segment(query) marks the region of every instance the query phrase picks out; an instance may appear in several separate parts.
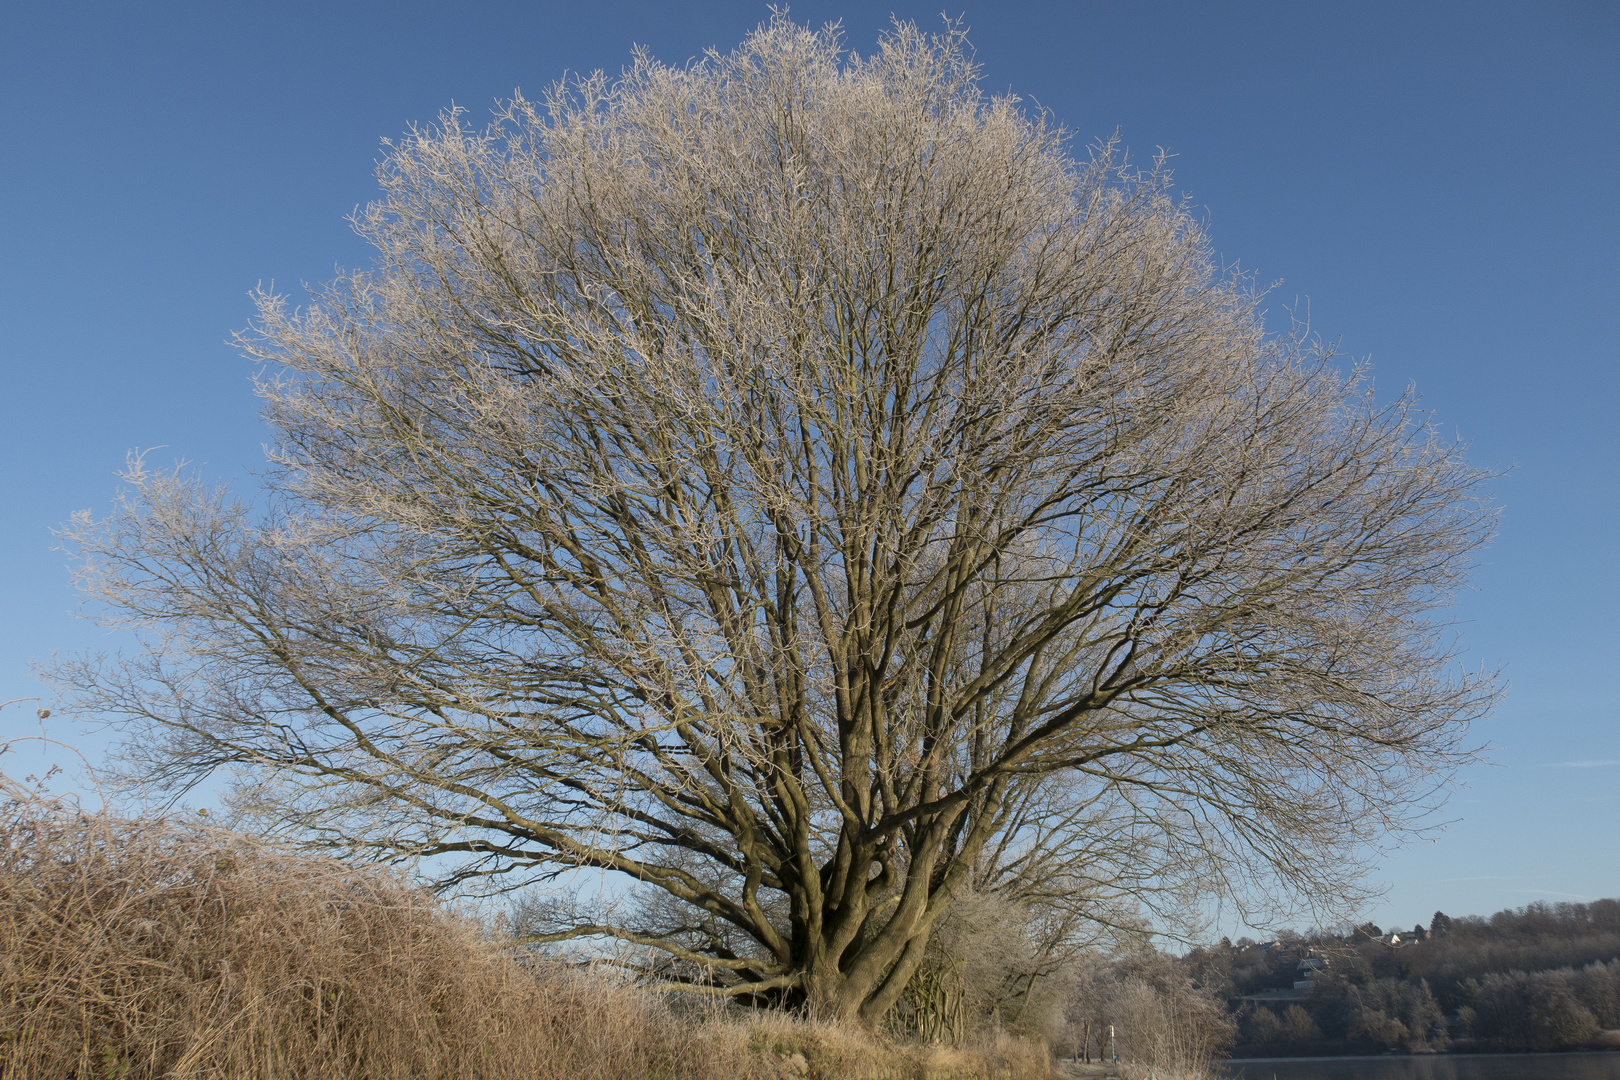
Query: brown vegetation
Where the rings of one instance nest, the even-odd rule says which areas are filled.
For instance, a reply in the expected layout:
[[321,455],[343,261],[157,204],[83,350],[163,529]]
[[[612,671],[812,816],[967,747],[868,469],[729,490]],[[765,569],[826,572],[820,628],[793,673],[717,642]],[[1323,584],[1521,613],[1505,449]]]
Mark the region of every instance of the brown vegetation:
[[1072,965],[1063,1028],[1052,1041],[1055,1048],[1085,1062],[1118,1056],[1124,1062],[1162,1078],[1207,1076],[1212,1061],[1224,1055],[1234,1041],[1235,1028],[1222,1000],[1206,988],[1196,985],[1172,958],[1152,948],[1141,946],[1108,959],[1093,957]]
[[665,995],[561,964],[524,962],[398,875],[278,851],[244,836],[187,820],[121,820],[40,799],[6,782],[0,816],[0,1078],[229,1078],[236,1080],[319,1077],[610,1080],[621,1077],[1035,1078],[1049,1075],[1045,1048],[1001,1037],[958,1051],[891,1045],[849,1028],[734,1008],[681,1010]]

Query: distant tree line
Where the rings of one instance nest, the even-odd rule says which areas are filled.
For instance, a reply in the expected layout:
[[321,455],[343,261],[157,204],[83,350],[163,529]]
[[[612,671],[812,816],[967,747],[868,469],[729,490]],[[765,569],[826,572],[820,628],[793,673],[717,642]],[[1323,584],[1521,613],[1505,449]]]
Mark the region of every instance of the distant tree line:
[[1255,942],[1246,938],[1192,951],[1178,962],[1194,984],[1225,1000],[1238,1032],[1237,1054],[1323,1054],[1390,1051],[1417,1053],[1467,1049],[1513,1051],[1566,1049],[1620,1042],[1620,900],[1606,899],[1586,904],[1534,904],[1486,917],[1435,914],[1429,925],[1391,933],[1369,923],[1340,933],[1284,934],[1274,941]]

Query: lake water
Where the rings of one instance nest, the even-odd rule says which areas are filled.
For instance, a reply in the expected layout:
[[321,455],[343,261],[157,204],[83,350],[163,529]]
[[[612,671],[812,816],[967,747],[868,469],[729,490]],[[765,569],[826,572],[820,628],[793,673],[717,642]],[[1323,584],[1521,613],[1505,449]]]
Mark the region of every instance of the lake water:
[[1237,1080],[1332,1080],[1620,1080],[1620,1052],[1558,1054],[1506,1054],[1252,1059],[1221,1062],[1227,1075]]

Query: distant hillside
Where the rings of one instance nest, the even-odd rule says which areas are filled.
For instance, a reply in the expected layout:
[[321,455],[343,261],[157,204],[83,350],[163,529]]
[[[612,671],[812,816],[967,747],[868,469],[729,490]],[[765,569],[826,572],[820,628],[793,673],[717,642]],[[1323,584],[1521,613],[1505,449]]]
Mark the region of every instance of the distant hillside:
[[1388,932],[1369,923],[1346,933],[1286,934],[1270,942],[1239,941],[1193,951],[1181,960],[1195,981],[1226,997],[1241,1032],[1237,1055],[1358,1053],[1391,1050],[1425,1052],[1448,1050],[1548,1050],[1620,1044],[1620,900],[1606,899],[1586,904],[1535,904],[1485,917],[1435,915],[1428,926]]

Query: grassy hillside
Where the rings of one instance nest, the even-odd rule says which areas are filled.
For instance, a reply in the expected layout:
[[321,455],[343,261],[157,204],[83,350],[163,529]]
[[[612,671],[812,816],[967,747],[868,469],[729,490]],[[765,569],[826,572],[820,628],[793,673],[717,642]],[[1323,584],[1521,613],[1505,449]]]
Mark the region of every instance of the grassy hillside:
[[1045,1048],[1000,1037],[958,1050],[898,1045],[858,1030],[669,997],[603,974],[521,959],[397,875],[292,854],[198,823],[88,816],[7,785],[0,811],[0,1077],[35,1080],[366,1078],[370,1080],[594,1080],[803,1077],[1033,1080],[1051,1075]]

